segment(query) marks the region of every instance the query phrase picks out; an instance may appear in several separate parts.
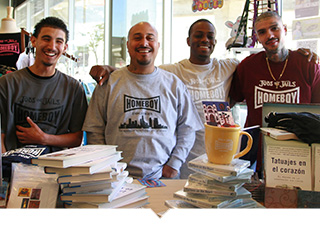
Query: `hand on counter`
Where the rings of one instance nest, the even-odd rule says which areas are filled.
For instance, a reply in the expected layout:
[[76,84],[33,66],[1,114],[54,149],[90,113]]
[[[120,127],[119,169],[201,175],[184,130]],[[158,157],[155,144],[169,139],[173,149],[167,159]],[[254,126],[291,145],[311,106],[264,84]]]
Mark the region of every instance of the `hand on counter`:
[[162,173],[162,177],[169,178],[174,178],[176,175],[177,177],[178,171],[167,165],[164,165],[163,168]]

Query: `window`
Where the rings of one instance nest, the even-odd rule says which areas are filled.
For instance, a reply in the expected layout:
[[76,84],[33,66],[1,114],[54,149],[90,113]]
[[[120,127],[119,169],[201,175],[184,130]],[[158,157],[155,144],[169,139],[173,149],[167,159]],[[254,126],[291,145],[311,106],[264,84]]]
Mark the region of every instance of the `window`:
[[89,80],[90,78],[89,74],[90,68],[94,65],[100,64],[104,64],[104,39],[105,41],[104,32],[105,27],[104,24],[104,11],[105,5],[104,0],[75,0],[74,11],[73,9],[74,14],[73,21],[74,19],[73,41],[70,42],[73,54],[80,60],[77,63],[77,70],[75,73],[80,79],[85,80]]
[[65,21],[68,25],[68,14],[69,4],[68,0],[46,0],[48,1],[49,15],[52,16],[58,17]]
[[31,21],[31,25],[33,28],[35,24],[41,20],[44,16],[44,3],[43,1],[35,0],[30,0],[30,7]]
[[155,64],[157,65],[161,64],[162,54],[162,45],[161,41],[163,25],[163,11],[162,9],[163,5],[161,0],[150,0],[146,1],[136,0],[113,0],[112,17],[112,51],[111,64],[120,67],[129,63],[129,59],[126,48],[127,35],[130,27],[141,21],[146,21],[150,23],[156,27],[158,31],[160,44],[160,48],[157,56]]
[[[225,44],[230,37],[231,28],[226,25],[227,20],[234,23],[243,12],[246,0],[224,0],[221,8],[192,12],[192,1],[178,0],[151,0],[147,1],[135,0],[28,0],[15,9],[15,16],[18,27],[25,27],[30,33],[35,23],[45,16],[56,16],[64,20],[68,25],[70,32],[70,38],[68,52],[80,60],[76,63],[66,58],[61,58],[58,68],[65,73],[81,78],[88,78],[90,68],[96,64],[110,64],[120,67],[129,63],[126,47],[127,32],[131,26],[140,21],[148,21],[156,27],[159,33],[160,49],[156,61],[156,65],[164,63],[173,63],[189,57],[189,48],[186,42],[190,25],[199,18],[206,18],[213,22],[217,30],[217,44],[212,57],[220,58],[235,57],[230,51],[226,50]],[[294,38],[292,34],[295,24],[299,20],[304,23],[302,30],[306,31],[308,23],[319,24],[319,0],[307,0],[303,1],[287,0],[281,11],[284,23],[288,25],[287,47],[293,49],[303,46],[318,52],[319,29],[315,29],[316,35],[307,37]],[[248,35],[251,35],[252,21],[248,21]],[[297,11],[304,12],[297,18]],[[281,1],[277,4],[281,7]],[[312,19],[314,22],[307,21]]]
[[19,7],[15,9],[15,15],[16,23],[18,28],[23,27],[21,28],[25,28],[29,27],[27,25],[27,18],[28,20],[27,13],[27,3],[24,3],[19,6]]

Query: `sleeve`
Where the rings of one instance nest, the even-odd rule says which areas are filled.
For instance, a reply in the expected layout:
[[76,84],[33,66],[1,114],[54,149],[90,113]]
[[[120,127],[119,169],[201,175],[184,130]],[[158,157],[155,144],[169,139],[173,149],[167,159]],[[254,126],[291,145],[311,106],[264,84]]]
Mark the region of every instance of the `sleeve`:
[[239,65],[236,70],[233,74],[233,77],[229,94],[229,96],[232,101],[241,102],[244,100],[244,96],[241,89],[242,88],[241,79],[240,80],[241,75],[241,71],[240,67],[242,67]]
[[105,139],[104,134],[91,132],[87,132],[86,134],[87,138],[87,143],[90,144],[106,144],[105,141]]
[[8,122],[7,117],[7,111],[6,113],[7,107],[7,90],[5,84],[6,81],[3,75],[1,79],[0,77],[0,111],[1,129],[1,133],[5,133],[7,128],[5,122]]
[[312,85],[312,98],[311,102],[314,103],[320,103],[320,64],[314,64],[314,75]]
[[174,66],[174,64],[162,64],[164,65],[159,65],[158,67],[164,70],[171,72],[173,70],[171,70]]
[[105,130],[107,122],[106,110],[107,91],[107,84],[102,85],[104,86],[96,86],[96,87],[91,98],[87,112],[82,130],[87,132],[87,139],[88,144],[105,144]]
[[72,115],[71,120],[69,126],[69,130],[72,132],[77,132],[82,130],[82,126],[85,118],[88,106],[88,104],[86,96],[83,88],[79,82],[77,82],[77,86],[75,90],[74,100],[72,110]]
[[196,135],[196,131],[203,129],[204,127],[196,108],[189,93],[185,87],[183,91],[180,95],[180,99],[178,103],[178,118],[176,131],[177,135],[177,140],[175,148],[174,148],[168,161],[166,164],[175,169],[179,170],[181,166],[185,161],[195,141]]

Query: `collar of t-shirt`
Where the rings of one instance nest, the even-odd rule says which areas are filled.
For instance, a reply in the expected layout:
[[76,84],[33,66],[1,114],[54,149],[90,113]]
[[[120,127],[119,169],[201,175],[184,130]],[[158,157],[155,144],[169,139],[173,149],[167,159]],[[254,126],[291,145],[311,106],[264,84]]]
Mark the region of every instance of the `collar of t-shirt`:
[[50,79],[53,77],[54,77],[54,76],[56,72],[56,69],[55,72],[52,76],[46,77],[42,77],[35,74],[27,67],[28,68],[26,68],[31,75],[36,78],[41,79],[45,79],[43,80]]

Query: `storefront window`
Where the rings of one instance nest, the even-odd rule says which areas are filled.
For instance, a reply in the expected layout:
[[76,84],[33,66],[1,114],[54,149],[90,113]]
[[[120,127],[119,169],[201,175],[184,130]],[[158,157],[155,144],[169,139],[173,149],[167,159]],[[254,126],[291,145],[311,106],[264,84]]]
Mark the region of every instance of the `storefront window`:
[[[111,64],[117,67],[123,66],[129,63],[129,59],[126,48],[127,34],[131,26],[132,26],[141,21],[146,21],[150,23],[157,28],[159,36],[160,43],[162,39],[163,20],[162,7],[163,1],[157,0],[142,1],[140,0],[113,0],[112,31],[112,49]],[[161,42],[155,64],[161,64],[162,55]]]
[[76,76],[83,80],[90,79],[89,73],[91,66],[99,64],[104,64],[104,10],[105,0],[75,0],[74,15],[74,40],[70,43],[72,43],[72,50],[75,57],[78,58]]
[[[190,25],[198,19],[204,18],[213,22],[217,30],[217,44],[212,56],[217,58],[236,57],[232,52],[226,49],[226,43],[231,36],[231,27],[226,25],[227,21],[235,23],[238,17],[242,15],[246,1],[240,0],[208,1],[212,2],[219,2],[221,6],[209,9],[194,10],[193,1],[177,0],[153,0],[147,1],[131,0],[37,0],[28,0],[15,9],[15,17],[18,27],[24,27],[31,33],[35,23],[45,16],[56,16],[64,20],[69,25],[71,38],[69,42],[68,53],[76,57],[80,60],[76,63],[66,58],[62,58],[59,64],[62,71],[80,77],[87,77],[91,66],[98,64],[110,64],[120,67],[130,63],[126,48],[127,34],[130,27],[140,21],[148,21],[156,27],[159,33],[160,48],[156,61],[156,65],[164,63],[173,63],[189,57],[190,49],[186,42]],[[291,49],[296,49],[300,47],[308,47],[318,54],[319,50],[318,42],[320,34],[318,26],[319,22],[319,0],[307,0],[303,1],[287,0],[283,6],[279,0],[278,5],[284,21],[288,28],[286,46]],[[105,4],[112,5],[112,21],[106,19]],[[252,20],[247,21],[247,34],[251,36]],[[70,17],[69,12],[73,12],[73,19],[69,21]],[[105,34],[109,34],[109,28],[111,35],[105,38]],[[173,6],[168,10],[165,5]],[[256,48],[262,48],[257,43]],[[251,5],[249,10],[253,10]],[[107,58],[104,57],[107,52]]]
[[68,17],[69,1],[67,0],[48,0],[49,15],[52,16],[54,16],[60,18],[68,24],[66,25],[70,25],[68,23]]
[[16,23],[18,28],[23,27],[23,28],[27,28],[27,18],[28,20],[27,13],[27,5],[28,4],[24,3],[18,7],[15,12],[15,17]]
[[31,27],[35,27],[33,26],[40,21],[44,16],[44,3],[43,1],[35,0],[31,0],[30,3],[31,23]]

